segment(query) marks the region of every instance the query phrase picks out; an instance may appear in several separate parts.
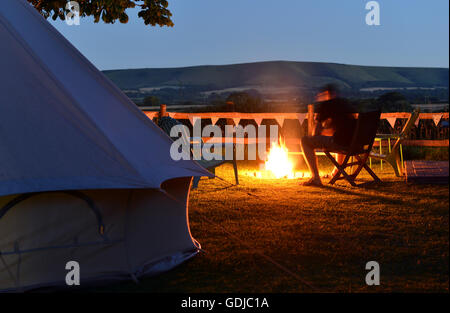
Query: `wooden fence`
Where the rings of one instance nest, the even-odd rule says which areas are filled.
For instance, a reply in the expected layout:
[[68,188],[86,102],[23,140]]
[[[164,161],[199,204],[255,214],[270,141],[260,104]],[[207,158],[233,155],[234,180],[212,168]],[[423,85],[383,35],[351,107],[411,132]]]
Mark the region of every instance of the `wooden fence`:
[[[219,120],[223,119],[227,121],[226,124],[231,124],[231,120],[236,125],[245,120],[253,120],[258,126],[265,120],[275,120],[281,128],[286,120],[298,120],[301,126],[310,134],[314,118],[313,105],[308,106],[308,113],[255,113],[223,112],[192,113],[172,112],[166,112],[166,105],[161,105],[161,111],[142,111],[151,119],[160,115],[167,116],[180,120],[189,120],[193,126],[196,119],[210,119],[212,124],[216,124]],[[448,130],[448,126],[445,130],[441,128],[438,138],[416,138],[419,136],[415,135],[402,143],[407,146],[420,146],[449,147]],[[381,120],[385,120],[390,126],[390,133],[398,133],[412,113],[405,112],[397,112],[395,113],[381,113]],[[418,120],[416,122],[416,134],[420,129],[419,124],[421,121],[426,123],[421,123],[421,127],[424,128],[423,125],[433,125],[438,128],[441,121],[449,119],[449,112],[441,112],[439,113],[420,113]],[[383,134],[389,126],[384,125],[379,127],[384,128]],[[291,138],[292,143],[297,142],[297,138]],[[426,134],[431,132],[427,130],[425,126],[425,131],[421,132]]]

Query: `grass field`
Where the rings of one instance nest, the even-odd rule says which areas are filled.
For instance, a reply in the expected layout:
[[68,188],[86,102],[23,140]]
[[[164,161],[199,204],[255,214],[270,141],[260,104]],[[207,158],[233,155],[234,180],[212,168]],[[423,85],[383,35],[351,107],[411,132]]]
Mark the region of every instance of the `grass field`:
[[[260,179],[245,175],[245,171],[255,169],[252,165],[240,165],[240,186],[234,186],[218,179],[202,180],[197,190],[192,191],[189,204],[189,215],[192,234],[201,244],[205,251],[184,264],[165,274],[142,280],[139,284],[125,283],[105,288],[99,291],[156,292],[400,292],[449,292],[449,186],[423,185],[411,185],[394,176],[393,171],[387,166],[381,171],[378,164],[374,168],[383,181],[382,185],[359,188],[353,188],[341,181],[338,185],[320,188],[299,186],[300,179],[292,180],[282,179],[276,180]],[[378,261],[381,269],[381,286],[367,286],[365,282],[365,263],[372,260]],[[218,168],[216,174],[229,182],[233,182],[231,166],[227,164]]]

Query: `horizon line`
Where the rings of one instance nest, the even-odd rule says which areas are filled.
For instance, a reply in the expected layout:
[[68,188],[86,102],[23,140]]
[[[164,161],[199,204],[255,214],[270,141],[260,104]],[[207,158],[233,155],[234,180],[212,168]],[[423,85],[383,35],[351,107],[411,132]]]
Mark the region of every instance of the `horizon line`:
[[102,69],[99,70],[103,71],[111,71],[132,70],[155,69],[174,69],[187,68],[204,67],[213,66],[217,67],[222,66],[244,65],[248,64],[265,63],[278,63],[282,62],[291,63],[308,63],[331,64],[353,66],[365,67],[394,68],[411,68],[434,69],[445,69],[449,70],[449,67],[441,66],[407,66],[385,65],[372,65],[354,64],[334,62],[320,61],[303,61],[281,60],[266,60],[264,61],[238,62],[239,63],[214,64],[203,64],[195,65],[179,66],[157,67],[136,67],[122,68]]

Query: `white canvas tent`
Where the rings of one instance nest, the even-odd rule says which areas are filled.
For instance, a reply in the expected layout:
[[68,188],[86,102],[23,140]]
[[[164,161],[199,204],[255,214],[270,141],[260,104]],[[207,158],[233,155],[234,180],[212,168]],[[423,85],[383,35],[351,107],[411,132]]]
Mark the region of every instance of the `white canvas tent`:
[[78,261],[81,269],[81,285],[98,281],[134,278],[167,270],[195,254],[197,250],[197,244],[190,234],[187,216],[187,203],[192,176],[211,175],[194,161],[173,161],[169,154],[171,139],[151,121],[113,84],[85,58],[30,5],[25,0],[1,0],[0,9],[0,291],[19,290],[65,284],[67,261]]

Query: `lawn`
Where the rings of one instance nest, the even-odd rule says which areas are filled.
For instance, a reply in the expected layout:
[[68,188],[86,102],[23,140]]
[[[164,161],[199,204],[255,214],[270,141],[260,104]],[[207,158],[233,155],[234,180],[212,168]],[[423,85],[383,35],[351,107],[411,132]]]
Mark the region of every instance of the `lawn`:
[[[386,164],[381,171],[379,164],[373,165],[384,184],[354,188],[341,181],[337,185],[320,188],[299,186],[302,179],[261,179],[244,174],[257,168],[250,164],[240,164],[240,186],[233,186],[232,167],[227,164],[218,168],[216,174],[226,180],[206,179],[201,181],[198,189],[191,192],[189,207],[189,217],[192,234],[201,244],[205,252],[169,272],[156,277],[143,279],[139,284],[125,283],[100,289],[100,291],[157,292],[357,292],[449,292],[449,186],[407,184],[402,180],[395,177],[392,170]],[[381,271],[381,286],[367,286],[365,282],[365,264],[372,260],[378,261]],[[321,168],[330,169],[330,165],[322,161]]]

